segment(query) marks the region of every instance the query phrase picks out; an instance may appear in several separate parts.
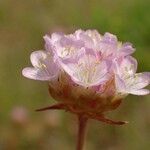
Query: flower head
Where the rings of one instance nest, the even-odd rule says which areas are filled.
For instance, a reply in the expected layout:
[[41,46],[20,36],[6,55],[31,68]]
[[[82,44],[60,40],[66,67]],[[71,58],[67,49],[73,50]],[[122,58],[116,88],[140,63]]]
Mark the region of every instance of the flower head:
[[89,30],[85,31],[81,30],[77,30],[75,33],[66,35],[62,33],[53,33],[51,36],[47,35],[44,36],[45,44],[45,50],[36,51],[32,53],[30,58],[32,63],[33,67],[28,67],[23,70],[23,75],[28,78],[37,80],[48,81],[49,85],[49,91],[52,97],[58,101],[60,105],[56,105],[52,107],[58,109],[62,108],[77,114],[83,113],[90,118],[94,118],[109,123],[116,123],[103,117],[103,113],[117,108],[121,102],[122,99],[129,94],[140,95],[144,95],[149,94],[149,90],[144,88],[150,84],[150,73],[146,72],[142,73],[136,73],[137,67],[137,61],[131,55],[135,50],[130,43],[122,43],[118,41],[116,36],[112,34],[108,33],[101,35],[95,30]]

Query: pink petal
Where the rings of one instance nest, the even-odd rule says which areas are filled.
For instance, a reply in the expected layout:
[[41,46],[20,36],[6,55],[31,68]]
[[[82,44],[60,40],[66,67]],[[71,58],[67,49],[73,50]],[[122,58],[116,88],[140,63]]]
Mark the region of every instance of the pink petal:
[[117,42],[117,37],[114,35],[110,33],[106,32],[103,37],[103,41],[107,42],[105,43],[109,43],[116,44]]
[[140,90],[136,90],[130,91],[130,94],[137,95],[146,95],[150,94],[150,91],[147,89],[142,89]]
[[118,92],[125,92],[126,88],[125,82],[116,74],[115,76],[115,80],[116,88]]
[[56,42],[60,41],[61,38],[65,36],[61,33],[53,33],[51,36],[51,37],[48,35],[46,35],[43,37],[45,42],[45,49],[49,52],[53,54],[55,50]]
[[45,44],[45,48],[48,52],[53,53],[53,44],[49,35],[46,35],[42,38],[44,38]]
[[130,76],[135,74],[137,69],[137,63],[136,59],[131,56],[126,56],[128,57],[124,57],[120,60],[117,60],[113,63],[115,63],[115,68],[114,68],[116,72],[114,72],[120,75],[118,76],[122,76],[120,77],[124,78],[124,76],[129,75]]
[[53,57],[46,51],[36,51],[32,53],[31,52],[30,60],[31,58],[31,62],[34,67],[35,68],[25,68],[23,71],[23,75],[29,78],[37,80],[50,80],[54,78],[58,75],[59,71],[59,67],[57,65],[53,60]]
[[97,30],[87,30],[85,31],[81,30],[77,30],[75,33],[76,38],[84,42],[86,48],[88,48],[99,49],[97,48],[101,39],[101,35],[99,34]]
[[131,43],[124,43],[121,47],[120,49],[119,47],[118,54],[120,56],[127,56],[133,53],[134,53],[135,49],[133,48]]
[[51,36],[51,41],[54,45],[55,43],[55,42],[59,41],[63,36],[64,38],[64,34],[60,32],[56,32],[58,33],[53,33]]
[[105,33],[105,34],[99,44],[99,49],[102,53],[102,55],[104,58],[112,56],[115,52],[116,54],[117,48],[117,37],[116,36],[109,33]]
[[83,40],[85,42],[85,46],[88,48],[93,48],[94,44],[93,40],[91,39],[93,38],[91,38],[86,34],[84,32],[80,33],[79,37],[80,35],[80,40]]
[[49,74],[46,72],[42,70],[34,68],[28,67],[26,69],[25,67],[22,71],[23,76],[24,76],[31,79],[37,80],[46,81],[51,79],[51,75],[50,77]]
[[85,55],[76,63],[69,63],[67,64],[61,63],[61,65],[64,69],[71,77],[73,81],[80,85],[85,86],[93,86],[98,85],[103,82],[104,82],[109,79],[107,63],[105,62],[96,63],[96,59],[91,55]]
[[43,60],[44,62],[47,58],[48,54],[46,51],[38,50],[40,51],[35,51],[31,53],[30,58],[31,62],[34,67],[40,67],[41,65],[42,63],[43,65]]
[[99,42],[100,41],[102,37],[101,36],[97,30],[88,30],[87,29],[86,34],[94,40],[92,41]]
[[130,85],[131,83],[131,89],[141,89],[149,85],[150,83],[150,74],[147,72],[143,72],[145,73],[139,73],[135,74],[135,77],[133,83],[131,81]]

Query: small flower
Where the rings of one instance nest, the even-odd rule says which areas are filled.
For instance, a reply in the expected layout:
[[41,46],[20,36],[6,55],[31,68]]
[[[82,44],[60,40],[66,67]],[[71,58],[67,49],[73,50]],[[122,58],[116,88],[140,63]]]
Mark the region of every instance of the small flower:
[[127,56],[127,57],[120,60],[121,61],[116,62],[116,75],[115,73],[116,79],[116,87],[117,92],[119,92],[123,94],[143,95],[149,94],[149,90],[147,89],[142,89],[145,87],[150,84],[150,73],[148,72],[140,73],[136,73],[137,67],[137,62],[133,57],[129,56]]
[[34,67],[28,67],[24,69],[23,70],[22,72],[24,76],[26,76],[28,78],[38,80],[49,81],[55,78],[57,75],[59,71],[59,70],[56,63],[55,64],[52,57],[49,52],[38,50],[40,51],[36,51],[31,54],[30,59],[33,66]]
[[13,123],[20,126],[24,126],[28,123],[29,119],[28,112],[26,108],[19,106],[17,106],[13,108],[10,115],[11,119]]
[[51,36],[47,35],[44,36],[45,44],[45,50],[41,50],[33,52],[30,57],[33,67],[29,67],[25,68],[22,72],[24,76],[28,78],[37,80],[48,81],[49,85],[49,91],[51,95],[54,99],[58,101],[58,104],[48,107],[39,110],[54,109],[64,109],[71,112],[79,115],[84,114],[88,118],[96,119],[110,124],[122,124],[125,122],[120,122],[109,120],[104,117],[104,112],[106,112],[117,108],[120,104],[123,98],[129,94],[140,95],[144,95],[149,94],[149,90],[144,88],[150,84],[150,72],[136,73],[137,69],[137,61],[131,55],[135,50],[130,43],[123,43],[119,42],[116,36],[112,34],[108,33],[101,35],[95,30],[89,30],[85,31],[81,30],[77,30],[75,33],[66,35],[62,33],[53,33]]

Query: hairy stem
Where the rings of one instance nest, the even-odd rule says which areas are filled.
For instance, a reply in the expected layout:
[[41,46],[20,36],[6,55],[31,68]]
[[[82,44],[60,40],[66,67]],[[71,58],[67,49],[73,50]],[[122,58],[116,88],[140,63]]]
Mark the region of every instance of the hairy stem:
[[83,115],[79,115],[78,118],[78,126],[79,124],[78,129],[78,134],[77,145],[77,149],[75,150],[83,150],[84,142],[85,138],[86,128],[88,118],[87,118]]

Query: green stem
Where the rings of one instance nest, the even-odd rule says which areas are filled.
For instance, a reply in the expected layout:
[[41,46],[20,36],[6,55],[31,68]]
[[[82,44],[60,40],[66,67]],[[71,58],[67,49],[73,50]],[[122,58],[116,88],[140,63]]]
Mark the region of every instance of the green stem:
[[78,118],[78,126],[79,124],[78,129],[78,134],[77,145],[77,149],[75,150],[83,150],[84,142],[85,138],[86,128],[88,118],[87,118],[83,115],[79,115]]

